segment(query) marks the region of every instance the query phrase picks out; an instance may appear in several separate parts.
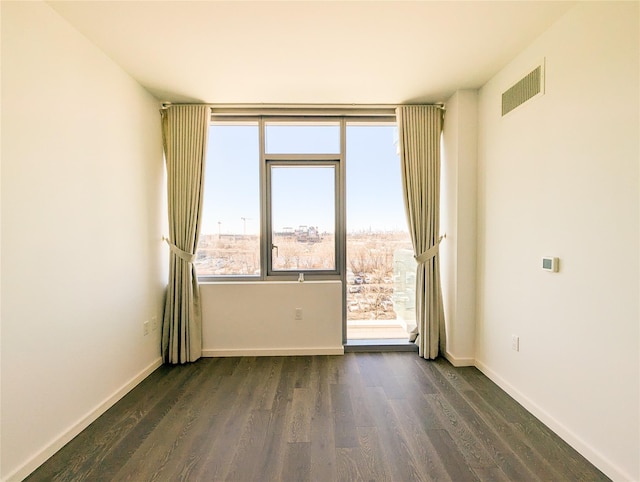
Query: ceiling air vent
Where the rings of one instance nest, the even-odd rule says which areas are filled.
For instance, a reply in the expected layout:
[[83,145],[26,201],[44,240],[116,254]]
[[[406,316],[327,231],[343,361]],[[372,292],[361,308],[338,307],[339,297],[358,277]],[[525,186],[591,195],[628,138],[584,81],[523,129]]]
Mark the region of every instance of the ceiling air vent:
[[544,79],[543,64],[541,64],[502,94],[502,116],[503,116],[537,95],[544,93]]

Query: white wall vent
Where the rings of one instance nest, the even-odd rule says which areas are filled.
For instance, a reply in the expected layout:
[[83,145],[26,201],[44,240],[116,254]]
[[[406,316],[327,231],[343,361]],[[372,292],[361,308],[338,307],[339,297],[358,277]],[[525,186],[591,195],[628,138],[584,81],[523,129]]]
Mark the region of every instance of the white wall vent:
[[502,95],[502,117],[522,104],[536,96],[544,93],[544,63],[543,62],[524,77],[508,89]]

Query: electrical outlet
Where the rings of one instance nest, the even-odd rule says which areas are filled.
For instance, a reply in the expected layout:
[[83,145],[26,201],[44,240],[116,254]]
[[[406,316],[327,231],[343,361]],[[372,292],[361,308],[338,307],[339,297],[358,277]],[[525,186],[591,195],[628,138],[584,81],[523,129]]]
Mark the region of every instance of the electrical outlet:
[[515,335],[512,335],[512,349],[515,351],[519,351],[519,336]]
[[151,328],[153,332],[157,331],[158,327],[158,321],[157,316],[153,316],[151,319]]
[[147,320],[143,322],[143,330],[144,336],[147,336],[149,333],[149,321]]
[[296,308],[295,311],[295,320],[302,320],[303,318],[303,313],[302,308]]

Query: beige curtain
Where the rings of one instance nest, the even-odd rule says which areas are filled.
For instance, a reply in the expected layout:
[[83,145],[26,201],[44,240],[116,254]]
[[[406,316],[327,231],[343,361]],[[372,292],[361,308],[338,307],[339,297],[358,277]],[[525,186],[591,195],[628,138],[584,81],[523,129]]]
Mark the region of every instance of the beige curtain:
[[191,362],[200,358],[202,351],[202,331],[200,299],[196,273],[193,261],[197,247],[201,220],[205,158],[210,111],[209,107],[202,105],[187,105],[183,106],[171,106],[162,111],[162,124],[164,149],[167,171],[167,185],[170,257],[169,274],[162,331],[162,351],[164,362],[173,364]]
[[440,346],[445,347],[444,317],[439,267],[438,247],[441,239],[439,235],[440,165],[440,141],[442,126],[442,110],[435,106],[400,106],[396,111],[399,133],[399,143],[405,206],[417,266],[416,287],[416,309],[417,337],[415,341],[419,348],[420,356],[431,360],[438,356]]

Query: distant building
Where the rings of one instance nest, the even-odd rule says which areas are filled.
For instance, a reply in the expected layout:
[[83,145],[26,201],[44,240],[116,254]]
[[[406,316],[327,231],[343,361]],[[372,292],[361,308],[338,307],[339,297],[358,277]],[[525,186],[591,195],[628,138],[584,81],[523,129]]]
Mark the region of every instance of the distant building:
[[295,237],[297,242],[306,243],[313,243],[322,241],[318,227],[304,225],[300,225],[295,231],[292,227],[284,227],[281,232],[276,233],[277,236],[290,237]]

